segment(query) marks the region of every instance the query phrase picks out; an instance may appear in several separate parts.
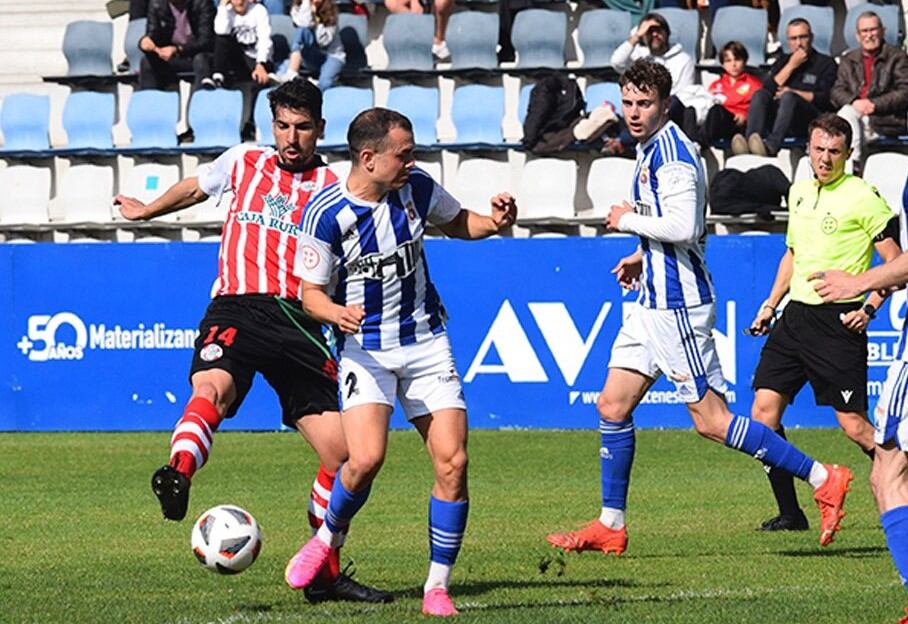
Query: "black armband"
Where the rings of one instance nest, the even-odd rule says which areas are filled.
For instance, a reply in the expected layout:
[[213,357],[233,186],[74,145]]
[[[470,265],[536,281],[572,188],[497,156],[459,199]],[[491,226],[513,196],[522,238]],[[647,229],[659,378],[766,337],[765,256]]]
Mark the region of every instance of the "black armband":
[[874,243],[881,242],[887,238],[893,239],[897,245],[899,245],[900,235],[899,217],[894,215],[888,222],[885,227],[873,240]]

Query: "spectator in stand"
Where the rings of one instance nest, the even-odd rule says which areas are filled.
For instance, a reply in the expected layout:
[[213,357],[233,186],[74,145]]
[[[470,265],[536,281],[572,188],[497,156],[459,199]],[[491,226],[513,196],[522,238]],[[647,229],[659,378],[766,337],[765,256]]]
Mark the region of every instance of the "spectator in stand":
[[[786,136],[806,137],[807,125],[822,112],[831,112],[830,92],[835,81],[837,68],[832,58],[815,50],[812,46],[813,36],[809,22],[802,18],[794,18],[787,24],[786,35],[791,52],[781,56],[771,67],[769,76],[763,81],[763,87],[752,98],[746,129],[748,152],[762,156],[776,156]],[[739,142],[731,147],[734,154],[745,153],[743,144]]]
[[215,44],[214,73],[202,81],[202,85],[208,88],[221,88],[228,84],[236,85],[242,90],[244,103],[242,136],[245,141],[254,138],[254,124],[252,120],[254,96],[269,81],[269,73],[273,68],[271,60],[273,49],[269,14],[264,6],[251,0],[221,0],[214,21]]
[[446,44],[445,37],[447,25],[454,8],[454,0],[385,0],[385,7],[392,13],[402,13],[406,12],[417,13],[431,12],[435,17],[435,33],[432,48],[432,54],[439,61],[444,62],[450,60],[450,52]]
[[291,9],[291,16],[297,29],[291,48],[291,53],[287,72],[278,78],[281,83],[297,77],[302,62],[310,70],[319,72],[318,86],[323,91],[331,87],[344,67],[346,56],[342,42],[338,34],[338,26],[337,7],[334,0],[294,0]]
[[859,15],[856,23],[857,37],[861,47],[849,51],[841,57],[836,80],[831,92],[831,101],[834,107],[838,107],[838,115],[846,119],[852,128],[852,162],[860,169],[864,143],[885,136],[897,136],[906,132],[906,115],[908,111],[908,55],[901,49],[884,42],[885,30],[880,18],[874,11],[866,11]]
[[140,64],[138,89],[163,89],[174,86],[179,82],[179,73],[193,71],[193,92],[210,73],[210,55],[214,46],[214,34],[212,26],[214,19],[214,7],[211,0],[151,0],[148,5],[146,34],[139,40],[139,49],[145,53]]
[[730,41],[721,48],[720,55],[724,74],[709,85],[708,91],[722,102],[710,107],[703,125],[700,129],[698,139],[700,144],[704,149],[719,139],[731,139],[735,142],[746,142],[743,132],[746,126],[750,102],[754,94],[761,88],[762,84],[758,78],[746,71],[746,67],[749,56],[743,44],[737,41]]

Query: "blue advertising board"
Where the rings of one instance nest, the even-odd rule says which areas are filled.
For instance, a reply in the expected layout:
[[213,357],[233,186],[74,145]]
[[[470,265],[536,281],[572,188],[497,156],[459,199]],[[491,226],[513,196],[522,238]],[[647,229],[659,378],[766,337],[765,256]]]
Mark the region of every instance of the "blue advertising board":
[[[216,268],[217,245],[205,243],[0,245],[0,273],[4,287],[0,293],[0,430],[168,430],[178,418],[190,392],[187,376],[197,325],[206,307]],[[610,349],[624,310],[636,295],[620,290],[609,270],[637,244],[630,236],[601,238],[499,239],[476,242],[427,240],[430,269],[450,316],[448,325],[474,428],[596,428],[595,400],[605,378]],[[728,399],[734,412],[748,415],[752,398],[750,383],[763,341],[743,334],[768,291],[785,244],[780,236],[711,236],[706,254],[718,292],[716,343],[729,388]],[[869,389],[871,405],[880,392],[905,314],[905,294],[899,291],[883,307],[869,328]],[[690,420],[672,385],[663,379],[653,386],[634,415],[640,427],[690,427]],[[223,426],[227,429],[279,429],[280,408],[268,384],[259,377],[238,416]],[[817,408],[807,387],[786,415],[787,426],[836,426],[831,409]],[[407,426],[397,412],[391,425]]]

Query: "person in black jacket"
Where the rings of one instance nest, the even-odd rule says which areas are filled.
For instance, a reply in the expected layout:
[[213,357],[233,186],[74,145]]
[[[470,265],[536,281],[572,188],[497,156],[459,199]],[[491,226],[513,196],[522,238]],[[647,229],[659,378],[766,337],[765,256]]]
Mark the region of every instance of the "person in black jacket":
[[199,87],[202,79],[210,75],[210,56],[214,48],[214,34],[213,27],[215,8],[212,0],[151,0],[148,5],[146,34],[139,40],[139,48],[144,52],[139,71],[139,89],[163,89],[178,83],[180,72],[193,71],[193,92]]
[[802,18],[795,18],[788,23],[786,30],[790,53],[779,58],[773,66],[761,89],[755,93],[751,102],[746,130],[747,141],[733,141],[732,150],[736,154],[748,152],[762,156],[778,154],[785,136],[806,136],[807,125],[822,112],[831,112],[830,92],[836,79],[837,68],[834,59],[817,51],[812,47],[813,37],[809,22]]

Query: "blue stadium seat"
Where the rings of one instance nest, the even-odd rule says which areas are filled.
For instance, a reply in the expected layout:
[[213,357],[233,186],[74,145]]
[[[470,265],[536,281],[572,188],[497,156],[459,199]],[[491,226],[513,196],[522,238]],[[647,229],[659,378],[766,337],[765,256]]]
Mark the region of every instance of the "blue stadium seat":
[[623,116],[621,102],[621,89],[619,84],[614,82],[601,82],[603,83],[587,84],[584,96],[587,112],[591,111],[601,104],[606,101],[611,103],[615,108],[616,113],[620,116]]
[[12,94],[5,97],[0,108],[0,130],[2,130],[5,142],[3,147],[3,151],[34,150],[49,150],[49,137],[50,99],[45,95],[19,94]]
[[129,21],[124,40],[124,50],[127,56],[131,72],[136,73],[139,71],[141,59],[144,53],[137,47],[139,42],[146,32],[147,22],[147,18],[140,18]]
[[517,113],[519,122],[523,125],[527,114],[530,96],[534,83],[530,83],[522,86],[519,93],[518,109]]
[[456,142],[460,144],[478,143],[489,144],[499,144],[503,142],[502,123],[504,112],[504,87],[473,84],[461,86],[454,90],[452,106],[452,117],[456,132]]
[[848,11],[843,26],[843,36],[849,48],[855,48],[859,46],[856,34],[856,24],[859,15],[866,11],[874,11],[880,18],[885,28],[885,42],[895,46],[900,46],[899,27],[899,7],[895,5],[881,5],[869,3],[863,3],[852,7]]
[[498,14],[475,11],[465,11],[451,15],[445,38],[451,53],[451,59],[452,69],[476,68],[487,69],[493,69],[497,67],[496,47],[498,42],[499,28],[499,18]]
[[326,123],[325,134],[322,142],[322,146],[345,146],[347,142],[346,138],[348,127],[353,118],[361,112],[373,106],[373,94],[371,88],[364,88],[345,86],[336,86],[324,91],[323,113]]
[[814,36],[813,47],[821,53],[829,55],[830,51],[834,28],[834,11],[832,7],[824,7],[808,5],[797,5],[786,9],[782,12],[777,33],[778,38],[782,45],[782,49],[786,53],[790,52],[786,35],[787,25],[792,19],[802,18],[809,22]]
[[190,101],[188,115],[189,124],[195,133],[194,147],[206,148],[232,146],[240,141],[240,129],[243,107],[243,97],[241,92],[237,90],[214,89],[197,91]]
[[361,69],[367,66],[367,58],[365,49],[368,44],[368,25],[366,16],[348,13],[339,13],[338,18],[338,35],[342,42],[346,54],[345,69]]
[[115,120],[115,96],[111,93],[86,92],[72,92],[65,102],[62,119],[64,128],[68,136],[67,149],[112,149],[112,127]]
[[433,60],[431,50],[435,27],[434,17],[430,15],[407,13],[389,14],[384,24],[382,40],[389,59],[387,69],[397,71],[412,70],[423,71],[433,69]]
[[103,76],[112,74],[111,52],[113,39],[113,26],[111,22],[105,22],[84,20],[67,23],[64,36],[62,49],[68,64],[67,76]]
[[578,41],[583,54],[583,67],[606,67],[611,65],[611,55],[618,46],[627,39],[631,28],[631,17],[628,12],[608,9],[597,9],[588,11],[581,15],[578,27]]
[[740,6],[725,6],[717,10],[710,31],[711,40],[718,56],[722,47],[730,41],[740,41],[748,52],[748,65],[757,66],[765,64],[765,48],[767,24],[768,19],[766,10]]
[[437,141],[436,123],[439,110],[439,95],[437,87],[424,87],[409,85],[390,88],[388,96],[387,105],[389,109],[395,110],[407,116],[413,125],[415,143],[420,146],[434,145]]
[[672,46],[675,43],[681,43],[683,49],[696,61],[699,56],[699,19],[697,10],[676,8],[660,8],[653,11],[665,17],[671,28],[670,42]]
[[272,31],[273,59],[274,66],[280,71],[284,69],[281,65],[289,58],[290,52],[290,47],[292,44],[296,29],[289,15],[277,14],[270,14],[270,22]]
[[265,6],[268,11],[270,15],[282,15],[286,13],[284,0],[260,0],[261,4]]
[[512,42],[517,53],[517,68],[563,68],[565,57],[565,42],[567,23],[567,16],[559,11],[540,9],[527,9],[520,12],[515,16],[512,31]]
[[177,147],[176,125],[179,117],[179,94],[175,92],[169,92],[154,90],[142,90],[133,93],[128,104],[126,116],[127,125],[132,135],[130,147],[137,148],[172,148]]
[[261,145],[274,145],[274,138],[272,126],[272,117],[268,95],[272,89],[263,89],[258,92],[253,114],[255,124],[259,132],[259,138],[258,143]]

